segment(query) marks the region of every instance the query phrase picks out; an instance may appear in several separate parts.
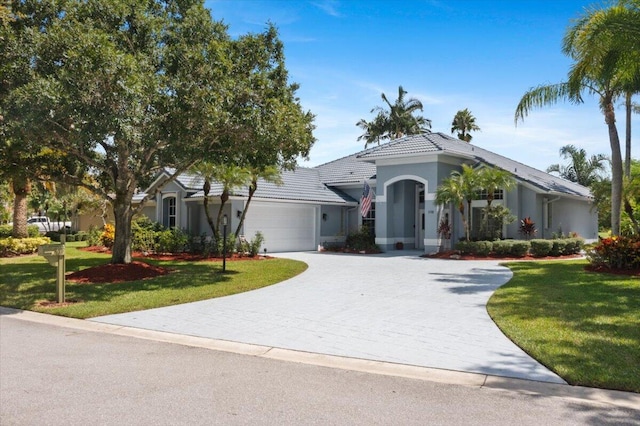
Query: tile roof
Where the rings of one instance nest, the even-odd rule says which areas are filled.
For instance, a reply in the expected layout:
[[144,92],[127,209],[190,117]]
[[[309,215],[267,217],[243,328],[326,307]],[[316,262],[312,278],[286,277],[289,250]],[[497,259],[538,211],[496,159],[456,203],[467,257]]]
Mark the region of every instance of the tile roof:
[[[315,202],[344,204],[357,201],[348,195],[337,189],[329,187],[321,182],[318,169],[298,167],[293,171],[282,171],[282,178],[283,184],[279,185],[261,180],[258,183],[258,188],[254,196],[254,198],[280,200],[289,200],[307,202]],[[199,181],[199,187],[188,187],[198,191],[189,198],[197,198],[205,196],[202,190],[202,179],[194,175],[186,174],[180,176],[181,181],[192,185]],[[216,196],[221,194],[223,188],[221,184],[213,182],[209,196]],[[233,195],[248,197],[248,187],[242,187],[233,191]]]
[[358,160],[358,156],[371,150],[370,149],[341,158],[315,167],[318,170],[321,181],[326,184],[331,185],[354,183],[360,183],[366,180],[375,179],[376,172],[376,168],[375,164],[370,163]]
[[427,134],[407,136],[356,154],[357,159],[373,161],[379,158],[390,157],[403,157],[420,154],[448,154],[452,156],[467,158],[509,171],[518,179],[533,185],[544,191],[591,198],[591,194],[588,188],[561,178],[536,169],[474,145],[441,133],[431,133]]

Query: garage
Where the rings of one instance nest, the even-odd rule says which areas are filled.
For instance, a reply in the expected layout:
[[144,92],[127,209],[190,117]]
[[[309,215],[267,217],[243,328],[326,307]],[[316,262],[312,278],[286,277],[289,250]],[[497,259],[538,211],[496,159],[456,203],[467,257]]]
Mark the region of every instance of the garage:
[[252,239],[257,231],[261,231],[265,239],[262,247],[267,248],[269,252],[300,251],[317,250],[316,235],[316,206],[301,204],[252,202],[250,206],[245,221],[244,228],[245,236],[248,240]]

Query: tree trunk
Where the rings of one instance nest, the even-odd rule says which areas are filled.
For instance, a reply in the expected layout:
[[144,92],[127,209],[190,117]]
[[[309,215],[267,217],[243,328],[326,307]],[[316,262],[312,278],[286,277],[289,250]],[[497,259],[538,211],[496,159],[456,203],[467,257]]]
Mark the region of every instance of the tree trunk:
[[214,223],[213,219],[209,210],[209,193],[211,188],[209,179],[205,177],[205,182],[203,186],[204,195],[203,204],[206,218],[212,232],[212,235],[216,236],[216,227]]
[[31,191],[31,184],[30,179],[25,176],[14,176],[12,182],[14,196],[13,221],[12,238],[24,238],[28,237],[27,217],[28,211],[27,197]]
[[132,214],[131,202],[127,203],[116,203],[114,208],[115,226],[115,235],[114,244],[112,250],[112,256],[111,263],[116,264],[126,264],[131,263],[132,259],[131,254],[131,248],[132,232],[131,228]]
[[609,137],[611,149],[611,166],[612,170],[611,193],[611,231],[612,235],[616,236],[620,234],[621,209],[622,205],[622,196],[623,168],[620,142],[615,121],[615,113],[611,96],[605,101],[605,121],[608,127]]
[[625,96],[626,121],[625,138],[625,148],[624,171],[624,175],[629,178],[631,174],[631,131],[632,109],[632,92],[627,92]]
[[255,179],[249,186],[249,193],[247,201],[245,205],[237,228],[235,234],[236,238],[238,238],[244,222],[248,209],[254,194],[257,189],[257,182]]
[[116,264],[129,264],[132,260],[131,254],[132,232],[131,224],[134,212],[132,205],[132,200],[136,186],[135,177],[131,174],[126,172],[127,168],[123,166],[119,168],[119,174],[116,179],[115,186],[115,198],[113,201],[113,206],[115,222],[115,231],[114,244],[112,250],[112,256],[111,263]]

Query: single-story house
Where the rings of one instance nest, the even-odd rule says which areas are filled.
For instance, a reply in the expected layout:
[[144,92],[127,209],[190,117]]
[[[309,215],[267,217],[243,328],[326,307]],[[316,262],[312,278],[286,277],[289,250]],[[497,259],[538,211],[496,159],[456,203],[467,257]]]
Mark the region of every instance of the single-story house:
[[[250,240],[258,230],[266,237],[263,246],[270,252],[315,250],[325,243],[344,242],[347,235],[365,224],[375,230],[375,241],[385,251],[394,249],[399,241],[407,249],[419,249],[429,253],[438,250],[442,243],[437,231],[439,223],[445,218],[451,221],[453,242],[465,236],[460,214],[454,206],[437,206],[434,201],[437,185],[465,163],[477,167],[490,166],[507,170],[515,178],[517,185],[509,191],[499,191],[493,203],[505,205],[518,219],[529,217],[536,223],[538,238],[549,238],[556,232],[575,232],[587,240],[595,240],[597,236],[597,213],[589,189],[441,133],[429,133],[400,138],[313,168],[300,167],[282,174],[283,185],[261,181],[250,205],[241,234]],[[166,225],[179,227],[194,235],[211,234],[203,208],[202,177],[185,173],[163,188],[144,209],[145,215]],[[229,219],[228,232],[234,232],[248,197],[248,188],[241,188],[233,191],[224,211]],[[478,228],[486,201],[480,193],[478,200],[473,201],[471,212],[471,230]],[[360,202],[365,181],[373,192],[372,207],[364,218],[360,213]],[[210,193],[210,207],[213,217],[217,214],[222,186],[213,184]],[[505,238],[519,239],[519,219],[501,230]],[[158,180],[146,191],[153,190]]]

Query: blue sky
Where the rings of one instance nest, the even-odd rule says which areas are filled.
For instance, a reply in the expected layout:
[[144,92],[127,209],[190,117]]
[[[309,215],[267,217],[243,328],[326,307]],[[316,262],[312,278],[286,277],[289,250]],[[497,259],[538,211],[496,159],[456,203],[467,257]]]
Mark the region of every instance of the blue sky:
[[[390,100],[396,100],[399,85],[424,104],[423,116],[432,120],[432,130],[450,134],[451,122],[457,110],[469,108],[483,131],[475,133],[472,143],[542,170],[551,164],[561,162],[558,152],[561,146],[573,144],[592,153],[610,154],[607,129],[595,99],[587,97],[583,105],[560,104],[533,111],[522,124],[514,125],[514,111],[522,95],[531,87],[565,80],[571,61],[561,53],[561,41],[567,26],[595,2],[572,0],[541,0],[537,1],[427,0],[399,1],[314,0],[310,1],[206,0],[214,19],[226,22],[232,36],[263,31],[267,22],[275,23],[285,47],[286,62],[291,81],[299,83],[298,95],[303,107],[316,115],[314,136],[318,139],[310,153],[310,161],[300,161],[301,166],[314,166],[357,152],[365,146],[356,139],[363,132],[354,124],[361,118],[371,120],[371,108],[383,104],[380,95],[384,92]],[[618,110],[618,129],[624,141],[624,117],[621,104]],[[640,133],[640,116],[635,115],[633,125]],[[633,158],[640,158],[639,144],[635,143]]]

